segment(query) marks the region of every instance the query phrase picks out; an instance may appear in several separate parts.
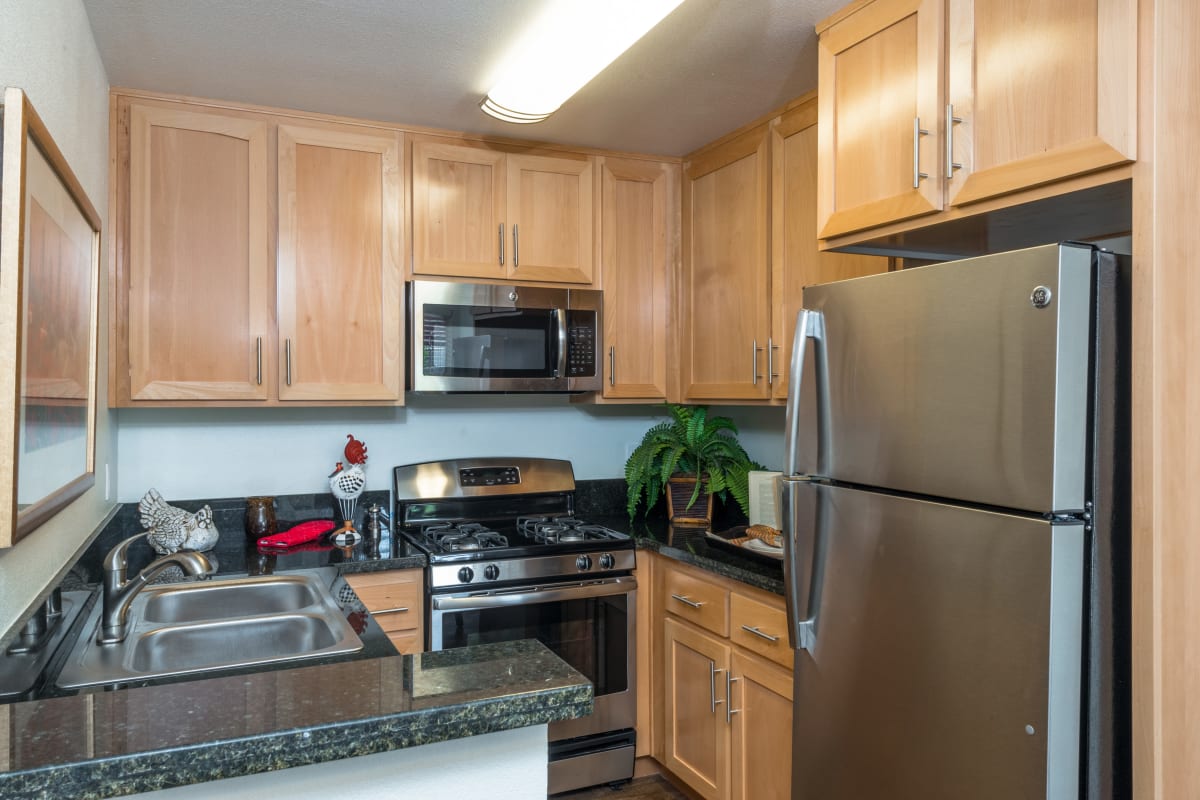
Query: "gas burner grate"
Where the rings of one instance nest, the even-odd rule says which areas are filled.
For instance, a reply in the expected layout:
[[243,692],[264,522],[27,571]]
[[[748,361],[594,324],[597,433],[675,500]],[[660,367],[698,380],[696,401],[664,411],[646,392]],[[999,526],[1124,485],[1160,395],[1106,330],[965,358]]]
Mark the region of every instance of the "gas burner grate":
[[426,526],[421,533],[441,552],[460,552],[484,550],[509,546],[507,538],[479,523],[446,523]]
[[573,517],[534,516],[518,518],[518,530],[541,544],[554,544],[613,539],[621,538],[618,534],[602,526],[591,524]]

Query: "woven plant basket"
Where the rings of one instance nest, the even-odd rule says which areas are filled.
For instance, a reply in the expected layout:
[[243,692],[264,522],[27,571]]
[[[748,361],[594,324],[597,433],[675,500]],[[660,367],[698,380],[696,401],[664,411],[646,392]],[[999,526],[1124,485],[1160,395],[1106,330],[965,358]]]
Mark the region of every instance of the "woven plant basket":
[[708,526],[712,517],[712,496],[702,488],[694,503],[690,508],[686,507],[695,489],[697,476],[677,476],[669,479],[667,489],[668,514],[671,524],[696,525]]

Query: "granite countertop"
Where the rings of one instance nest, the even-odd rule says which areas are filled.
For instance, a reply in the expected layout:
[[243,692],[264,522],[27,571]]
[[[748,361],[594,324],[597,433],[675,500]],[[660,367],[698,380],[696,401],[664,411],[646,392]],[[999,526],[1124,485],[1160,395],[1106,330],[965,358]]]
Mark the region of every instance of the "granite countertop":
[[688,526],[674,526],[664,519],[637,519],[631,524],[627,516],[615,517],[598,517],[593,521],[611,528],[630,533],[639,549],[652,550],[664,556],[772,593],[783,595],[784,589],[782,561],[747,551],[742,553],[736,545],[723,545],[707,537],[704,527]]
[[590,682],[534,639],[412,655],[386,657],[86,694],[0,706],[0,719],[10,734],[8,771],[0,773],[0,796],[7,798],[66,798],[92,800],[340,759],[585,716],[592,711],[593,690]]

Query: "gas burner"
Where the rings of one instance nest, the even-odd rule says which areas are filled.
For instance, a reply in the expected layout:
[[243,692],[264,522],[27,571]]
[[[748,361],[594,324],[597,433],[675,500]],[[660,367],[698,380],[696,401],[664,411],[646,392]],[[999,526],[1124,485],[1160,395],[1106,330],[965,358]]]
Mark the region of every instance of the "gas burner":
[[618,534],[602,526],[587,523],[573,517],[536,516],[518,518],[518,530],[541,544],[553,544],[581,542],[591,540],[602,540],[620,538]]
[[424,527],[422,532],[440,552],[461,552],[483,550],[508,546],[507,538],[478,523],[443,523]]

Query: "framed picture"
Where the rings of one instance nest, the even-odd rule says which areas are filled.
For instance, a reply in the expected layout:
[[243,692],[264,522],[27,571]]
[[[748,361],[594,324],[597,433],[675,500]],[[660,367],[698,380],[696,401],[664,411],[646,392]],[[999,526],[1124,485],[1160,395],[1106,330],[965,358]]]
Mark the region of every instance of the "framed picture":
[[0,119],[0,381],[0,547],[10,547],[95,484],[94,470],[97,395],[98,293],[101,223],[97,212],[22,89],[9,88],[4,91]]

